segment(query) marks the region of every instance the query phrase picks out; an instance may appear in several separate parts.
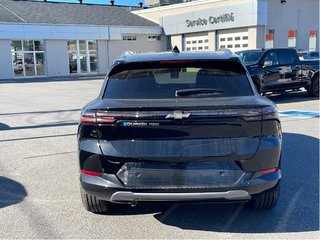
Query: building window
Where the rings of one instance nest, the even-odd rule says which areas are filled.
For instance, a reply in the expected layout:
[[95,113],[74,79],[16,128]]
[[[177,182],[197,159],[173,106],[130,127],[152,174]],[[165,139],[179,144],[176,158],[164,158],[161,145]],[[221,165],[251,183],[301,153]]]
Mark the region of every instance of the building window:
[[235,44],[235,48],[240,48],[240,44]]
[[190,47],[187,47],[186,50],[189,51],[191,50]]
[[207,49],[205,50],[209,49],[208,46],[205,46],[204,49]]
[[243,44],[242,47],[247,48],[248,46],[248,44]]
[[123,41],[136,41],[136,35],[123,35],[122,38]]
[[198,42],[194,40],[193,42],[192,40],[192,44],[196,44]]
[[43,76],[46,74],[45,71],[46,66],[45,57],[45,53],[44,40],[18,40],[11,42],[11,49],[13,65],[14,75],[15,77],[36,76]]
[[227,45],[227,48],[233,48],[233,45]]
[[226,46],[224,45],[220,45],[221,50],[222,49],[226,48]]
[[187,41],[186,44],[191,44],[191,41]]
[[161,36],[159,35],[150,35],[148,36],[147,37],[148,41],[160,41],[161,40]]
[[97,45],[96,40],[69,40],[67,43],[68,52],[69,60],[69,72],[72,73],[94,73],[98,72],[98,64],[97,49]]
[[203,40],[198,40],[198,43],[201,44],[203,43]]
[[223,41],[225,41],[225,38],[220,38],[221,43]]
[[203,47],[198,47],[198,50],[203,50]]
[[239,37],[235,37],[235,41],[238,41],[242,39]]
[[196,49],[196,47],[191,47],[193,48],[191,49],[195,51]]
[[98,64],[97,66],[98,61],[97,48],[97,44],[95,40],[88,40],[88,48],[89,58],[90,72],[98,72]]
[[233,41],[233,37],[229,37],[228,36],[227,41]]
[[243,36],[242,39],[244,40],[248,40],[248,36]]
[[208,43],[208,39],[204,39],[206,40],[203,42]]

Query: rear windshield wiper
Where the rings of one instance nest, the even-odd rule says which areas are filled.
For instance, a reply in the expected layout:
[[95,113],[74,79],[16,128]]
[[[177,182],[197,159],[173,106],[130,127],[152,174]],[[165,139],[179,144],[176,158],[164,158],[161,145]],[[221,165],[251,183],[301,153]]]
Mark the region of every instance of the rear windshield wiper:
[[224,92],[224,91],[220,89],[210,88],[195,88],[193,89],[186,89],[176,90],[175,95],[176,97],[185,96],[194,95],[211,94],[215,94]]

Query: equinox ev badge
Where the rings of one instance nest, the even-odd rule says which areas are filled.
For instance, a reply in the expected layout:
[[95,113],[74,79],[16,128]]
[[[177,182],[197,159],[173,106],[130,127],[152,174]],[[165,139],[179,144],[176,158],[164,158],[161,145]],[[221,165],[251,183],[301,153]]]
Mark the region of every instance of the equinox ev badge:
[[181,111],[175,111],[172,113],[167,115],[166,118],[166,119],[168,118],[179,119],[188,118],[190,115],[190,113],[184,113]]

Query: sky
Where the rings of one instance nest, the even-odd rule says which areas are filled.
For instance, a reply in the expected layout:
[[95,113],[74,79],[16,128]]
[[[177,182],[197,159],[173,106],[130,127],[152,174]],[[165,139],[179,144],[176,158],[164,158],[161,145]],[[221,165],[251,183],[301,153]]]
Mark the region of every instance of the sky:
[[[115,0],[115,4],[118,5],[123,5],[138,6],[139,1],[140,2],[145,2],[142,0]],[[110,0],[83,0],[83,3],[87,3],[104,4],[110,4]],[[76,0],[49,0],[47,1],[64,2],[70,2],[77,3],[80,1]]]

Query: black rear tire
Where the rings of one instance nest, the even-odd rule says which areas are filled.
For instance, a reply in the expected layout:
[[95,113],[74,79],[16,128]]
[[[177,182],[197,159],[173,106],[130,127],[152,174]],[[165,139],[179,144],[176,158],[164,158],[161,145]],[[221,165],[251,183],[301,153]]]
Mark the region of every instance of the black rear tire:
[[277,204],[279,199],[280,190],[280,186],[279,184],[271,191],[269,191],[265,193],[260,194],[260,195],[253,199],[249,201],[249,206],[254,209],[270,209],[274,208]]
[[309,96],[314,97],[319,97],[319,76],[315,76],[317,77],[314,77],[309,88],[308,87],[307,91],[309,95]]
[[81,188],[81,197],[84,208],[88,211],[95,213],[107,213],[109,212],[111,207],[111,203],[100,199],[95,196],[91,195],[87,193]]

